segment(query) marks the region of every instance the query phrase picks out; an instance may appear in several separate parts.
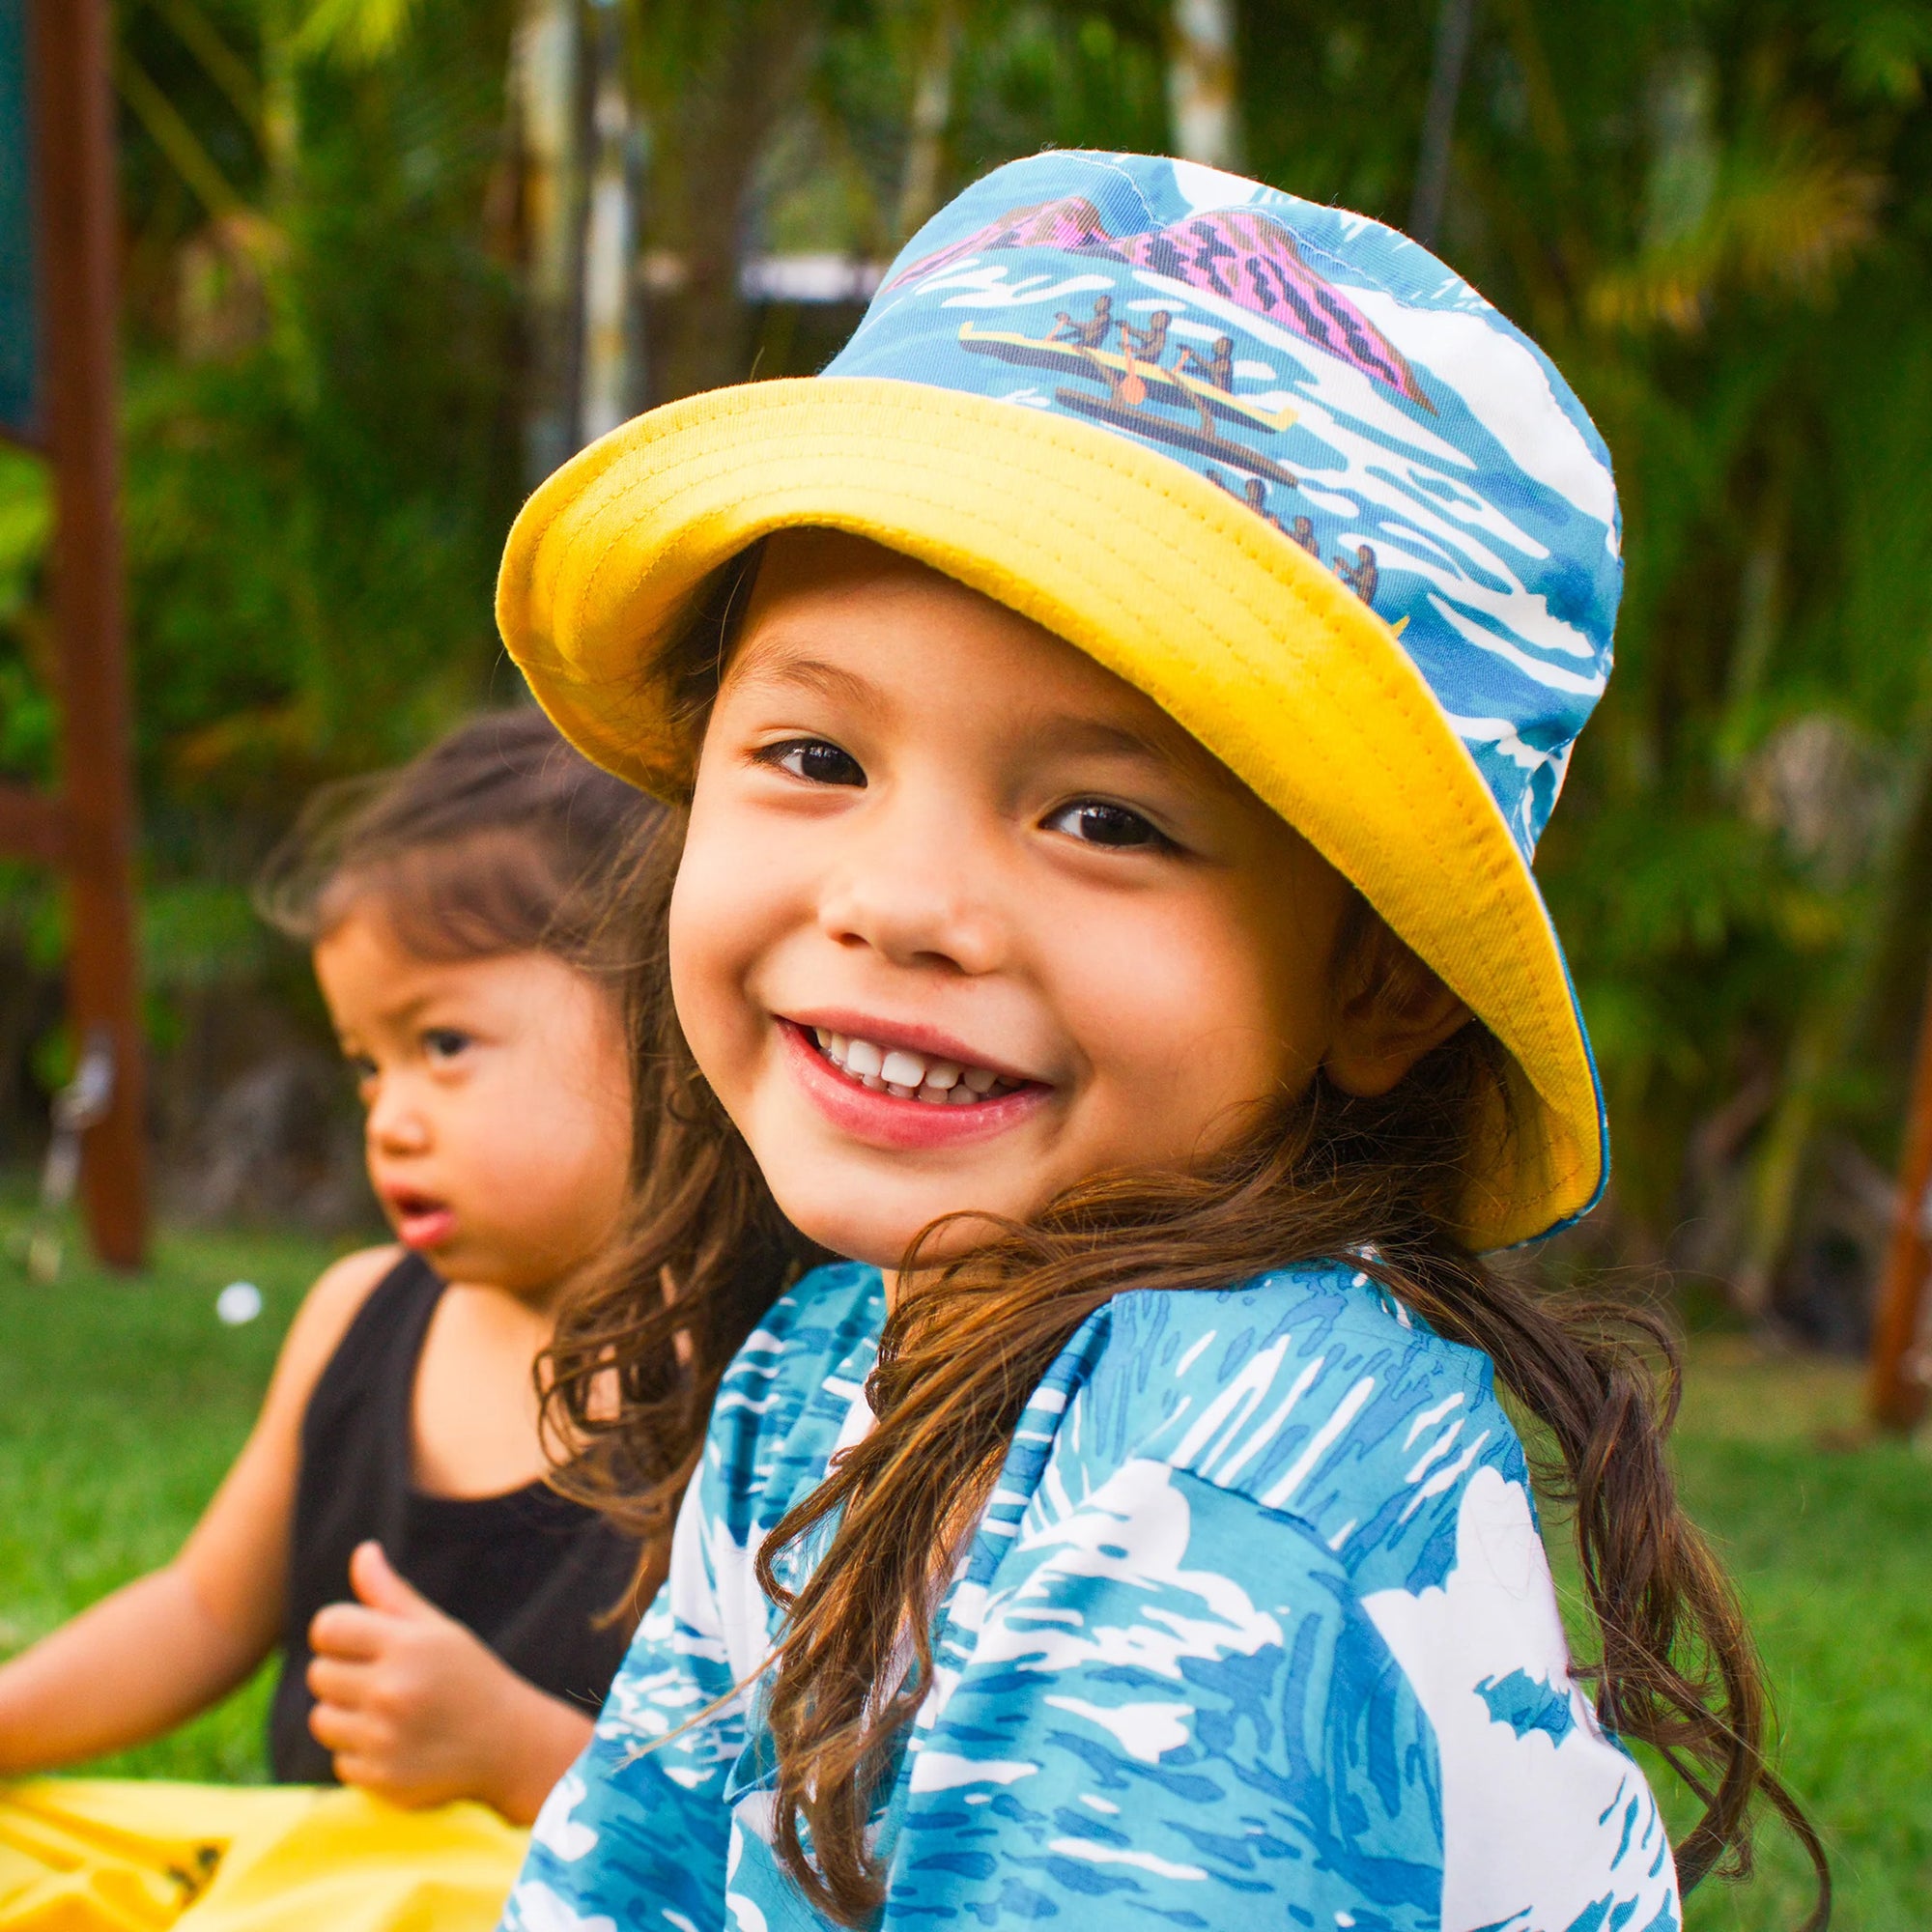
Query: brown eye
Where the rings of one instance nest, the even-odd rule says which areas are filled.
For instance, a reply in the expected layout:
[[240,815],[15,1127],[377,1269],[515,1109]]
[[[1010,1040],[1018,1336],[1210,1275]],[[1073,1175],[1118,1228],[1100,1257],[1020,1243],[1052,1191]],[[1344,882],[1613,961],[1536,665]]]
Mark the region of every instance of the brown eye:
[[1113,849],[1132,849],[1170,848],[1172,841],[1141,814],[1122,806],[1102,801],[1077,801],[1060,809],[1045,821],[1046,828],[1087,842]]
[[863,788],[867,781],[864,770],[850,754],[830,742],[817,740],[799,740],[774,747],[763,756],[780,768],[809,783]]

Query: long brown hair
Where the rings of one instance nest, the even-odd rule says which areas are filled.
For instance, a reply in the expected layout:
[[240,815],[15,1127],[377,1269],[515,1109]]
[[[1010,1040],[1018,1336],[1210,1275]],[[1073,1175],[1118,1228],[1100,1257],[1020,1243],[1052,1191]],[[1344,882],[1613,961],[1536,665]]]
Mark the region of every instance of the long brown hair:
[[[777,1750],[776,1851],[809,1901],[836,1922],[856,1927],[877,1913],[885,1881],[866,1831],[931,1670],[930,1623],[950,1556],[978,1517],[1027,1398],[1083,1321],[1122,1290],[1215,1290],[1275,1267],[1349,1257],[1443,1335],[1483,1350],[1528,1417],[1540,1496],[1572,1520],[1597,1654],[1578,1667],[1607,1729],[1656,1748],[1704,1806],[1676,1852],[1682,1883],[1750,1869],[1753,1804],[1762,1797],[1798,1833],[1819,1876],[1809,1932],[1829,1922],[1830,1877],[1815,1832],[1766,1763],[1770,1719],[1762,1673],[1735,1597],[1709,1547],[1682,1511],[1662,1447],[1677,1403],[1672,1331],[1656,1313],[1547,1295],[1460,1247],[1448,1233],[1474,1137],[1501,1089],[1501,1048],[1471,1021],[1380,1099],[1348,1097],[1320,1075],[1304,1094],[1276,1102],[1236,1145],[1187,1175],[1098,1175],[1067,1190],[1025,1223],[983,1220],[966,1251],[934,1260],[938,1223],[915,1240],[867,1392],[878,1424],[775,1529],[757,1559],[762,1587],[787,1614],[765,1702]],[[663,1548],[723,1370],[758,1317],[814,1254],[785,1221],[686,1045],[669,1002],[666,926],[682,829],[674,819],[629,880],[630,1000],[636,1053],[638,1191],[629,1236],[562,1310],[548,1363],[547,1424],[570,1454],[554,1480]],[[719,583],[659,669],[680,696],[694,732],[718,683],[744,573]],[[1342,932],[1335,970],[1398,1005],[1420,996],[1429,973],[1360,899]],[[795,1596],[779,1583],[773,1563],[782,1549],[829,1522],[825,1553]]]

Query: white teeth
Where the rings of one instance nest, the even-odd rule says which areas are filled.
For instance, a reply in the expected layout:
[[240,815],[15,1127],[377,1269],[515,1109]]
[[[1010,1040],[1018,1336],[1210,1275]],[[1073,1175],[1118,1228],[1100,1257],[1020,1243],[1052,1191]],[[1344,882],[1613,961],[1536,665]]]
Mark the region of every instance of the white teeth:
[[885,1054],[880,1070],[883,1078],[890,1084],[915,1090],[922,1084],[925,1076],[925,1064],[923,1057],[903,1049],[893,1049]]
[[813,1036],[825,1056],[868,1090],[887,1092],[899,1098],[917,1098],[927,1104],[971,1105],[998,1090],[1009,1092],[1013,1084],[987,1067],[966,1067],[954,1061],[927,1060],[923,1055],[905,1048],[883,1048],[872,1041],[840,1035],[828,1029],[813,1028]]

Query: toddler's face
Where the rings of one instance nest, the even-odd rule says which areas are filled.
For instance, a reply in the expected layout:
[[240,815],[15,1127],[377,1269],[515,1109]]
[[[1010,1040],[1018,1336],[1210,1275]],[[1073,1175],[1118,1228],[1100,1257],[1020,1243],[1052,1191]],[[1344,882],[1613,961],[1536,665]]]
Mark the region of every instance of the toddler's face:
[[452,961],[423,960],[399,944],[378,901],[363,897],[315,948],[314,967],[345,1055],[355,1070],[366,1114],[365,1148],[371,1182],[399,1239],[427,1256],[447,1280],[497,1287],[540,1302],[609,1238],[624,1198],[631,1143],[630,1096],[621,1021],[614,1001],[585,975],[540,951]]
[[1147,698],[1061,639],[952,580],[860,540],[816,530],[774,538],[704,738],[669,934],[676,1009],[696,1057],[794,1224],[831,1249],[891,1268],[926,1222],[960,1208],[1023,1218],[1067,1185],[1104,1170],[1182,1167],[1238,1135],[1260,1102],[1302,1089],[1324,1060],[1336,1026],[1330,973],[1348,889],[1331,867]]

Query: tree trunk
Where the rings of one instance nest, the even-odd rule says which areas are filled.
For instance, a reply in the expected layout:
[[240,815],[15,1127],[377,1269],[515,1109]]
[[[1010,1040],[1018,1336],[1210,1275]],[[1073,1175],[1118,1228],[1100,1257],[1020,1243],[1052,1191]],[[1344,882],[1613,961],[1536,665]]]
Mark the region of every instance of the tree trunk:
[[906,156],[895,232],[895,244],[902,244],[937,209],[944,156],[944,140],[951,118],[953,74],[959,32],[958,0],[934,0],[931,19],[915,76]]
[[720,0],[704,21],[708,41],[697,71],[681,81],[678,96],[677,191],[674,209],[654,192],[654,208],[665,212],[663,242],[683,259],[683,286],[661,331],[662,351],[655,358],[654,395],[664,401],[744,379],[748,327],[737,279],[757,167],[776,122],[796,101],[824,11],[823,0]]
[[597,0],[591,10],[592,32],[587,49],[590,165],[583,244],[579,440],[585,444],[613,429],[634,412],[640,386],[641,328],[635,299],[636,186],[632,156],[632,110],[627,88],[622,9],[616,0]]
[[1174,0],[1168,81],[1169,105],[1176,153],[1183,158],[1219,168],[1236,168],[1240,160],[1236,115],[1234,0]]
[[1426,104],[1408,226],[1411,237],[1432,249],[1437,243],[1446,198],[1454,128],[1463,78],[1474,27],[1476,0],[1439,0],[1430,88]]
[[580,447],[582,305],[584,178],[580,103],[584,66],[578,0],[522,0],[513,43],[511,98],[517,124],[525,272],[526,349],[525,417],[525,480],[533,487]]

